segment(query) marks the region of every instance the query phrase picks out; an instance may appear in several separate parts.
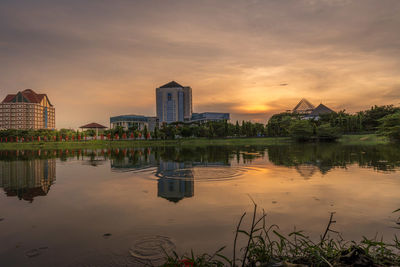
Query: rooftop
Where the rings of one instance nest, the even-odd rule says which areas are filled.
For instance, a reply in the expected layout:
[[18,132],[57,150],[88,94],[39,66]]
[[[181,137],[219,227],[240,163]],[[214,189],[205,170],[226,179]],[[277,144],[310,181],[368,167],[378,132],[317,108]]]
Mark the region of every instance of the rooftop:
[[38,94],[31,89],[26,89],[22,91],[21,91],[16,94],[8,94],[1,103],[13,103],[17,102],[34,103],[39,103],[44,99],[42,98],[46,97],[50,105],[52,106],[46,94]]
[[293,110],[293,112],[299,112],[310,111],[314,109],[315,108],[307,99],[303,98],[295,107]]
[[141,115],[137,115],[131,114],[133,115],[122,115],[110,117],[110,123],[124,121],[142,121],[147,122],[151,117]]
[[177,88],[175,87],[183,88],[183,86],[178,83],[174,81],[172,81],[159,87],[160,88]]
[[84,125],[78,128],[89,129],[102,129],[107,128],[107,127],[97,123],[92,122],[94,123],[90,123],[86,125]]
[[334,111],[321,103],[320,105],[313,110],[310,114],[310,116],[317,116],[321,114],[325,114],[334,112]]

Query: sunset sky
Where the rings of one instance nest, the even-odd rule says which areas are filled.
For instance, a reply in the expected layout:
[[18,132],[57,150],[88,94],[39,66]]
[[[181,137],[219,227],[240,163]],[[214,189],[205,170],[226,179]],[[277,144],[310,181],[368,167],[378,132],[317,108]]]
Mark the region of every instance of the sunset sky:
[[71,0],[65,1],[43,0],[28,1],[0,0],[0,91],[2,100],[6,94],[30,88],[39,93],[47,93],[56,110],[56,128],[75,128],[90,122],[97,122],[109,126],[109,116],[125,114],[155,115],[155,88],[174,80],[183,85],[192,87],[194,112],[214,111],[231,113],[231,120],[250,120],[264,122],[273,114],[293,108],[302,97],[317,105],[322,102],[336,111],[344,109],[353,112],[375,105],[392,104],[400,107],[400,0],[259,0],[169,1]]

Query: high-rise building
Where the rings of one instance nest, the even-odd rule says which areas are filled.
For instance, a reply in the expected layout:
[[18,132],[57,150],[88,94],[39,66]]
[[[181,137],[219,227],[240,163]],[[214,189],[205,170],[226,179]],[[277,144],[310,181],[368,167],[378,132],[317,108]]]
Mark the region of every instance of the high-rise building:
[[55,109],[49,100],[46,94],[38,94],[29,88],[16,94],[8,94],[0,104],[0,129],[55,129]]
[[172,81],[156,89],[156,101],[157,117],[160,123],[167,122],[165,123],[179,122],[190,121],[192,114],[192,89],[187,86],[183,86],[174,81]]

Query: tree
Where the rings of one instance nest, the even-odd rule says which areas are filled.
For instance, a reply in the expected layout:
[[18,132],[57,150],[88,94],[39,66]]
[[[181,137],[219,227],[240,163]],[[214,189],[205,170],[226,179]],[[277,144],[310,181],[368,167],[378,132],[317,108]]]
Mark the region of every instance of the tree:
[[322,124],[316,128],[316,133],[319,140],[328,141],[333,141],[341,137],[341,132],[340,128],[336,127],[332,127],[329,123],[324,123],[326,124]]
[[364,112],[363,113],[363,125],[367,131],[373,131],[377,130],[381,123],[379,120],[385,117],[385,116],[393,114],[397,112],[400,112],[400,108],[395,107],[392,105],[380,106],[376,106],[371,107],[371,109]]
[[380,125],[379,126],[379,133],[388,137],[393,141],[400,141],[400,112],[388,115],[379,120]]
[[159,129],[157,125],[154,129],[153,134],[154,139],[158,139],[159,135]]
[[144,138],[147,139],[148,137],[149,130],[148,132],[147,124],[146,126],[145,124],[143,131]]
[[192,130],[190,126],[184,125],[180,128],[180,135],[183,137],[188,137],[192,136]]
[[239,123],[237,120],[236,123],[234,133],[236,136],[240,136],[240,128]]
[[313,128],[309,120],[297,120],[292,122],[289,128],[289,132],[291,137],[297,141],[306,141],[310,140],[313,136]]

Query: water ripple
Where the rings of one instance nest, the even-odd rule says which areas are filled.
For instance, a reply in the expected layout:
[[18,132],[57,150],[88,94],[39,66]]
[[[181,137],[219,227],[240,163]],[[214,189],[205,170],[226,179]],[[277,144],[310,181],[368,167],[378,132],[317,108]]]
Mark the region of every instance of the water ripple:
[[170,255],[175,248],[175,244],[171,240],[170,238],[163,236],[147,236],[134,242],[134,243],[129,250],[130,255],[138,260],[145,261],[151,261],[149,262],[159,261],[165,258],[166,254]]
[[248,167],[240,166],[225,166],[211,167],[207,166],[203,167],[195,166],[197,167],[183,168],[177,169],[161,170],[153,168],[143,169],[139,171],[133,171],[134,174],[138,174],[142,178],[151,180],[162,179],[172,179],[187,180],[199,182],[204,182],[227,181],[237,179],[239,179],[248,172],[253,171],[259,171],[259,168]]

